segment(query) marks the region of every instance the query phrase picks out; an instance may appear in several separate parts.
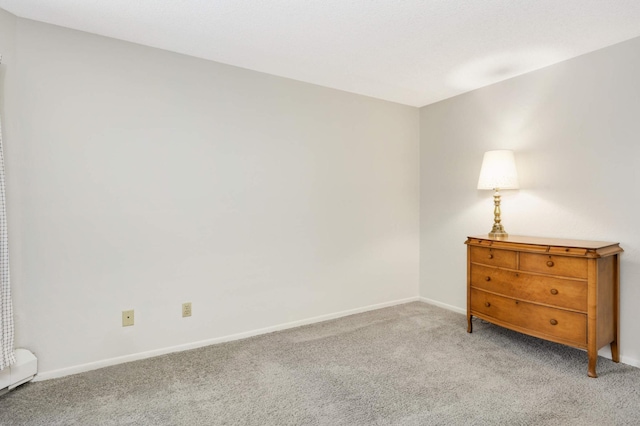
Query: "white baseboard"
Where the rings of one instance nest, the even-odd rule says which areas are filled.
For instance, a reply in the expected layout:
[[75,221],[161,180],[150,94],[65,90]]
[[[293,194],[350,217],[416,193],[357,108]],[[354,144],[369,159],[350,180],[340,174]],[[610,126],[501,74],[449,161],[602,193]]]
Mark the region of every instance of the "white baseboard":
[[372,305],[314,317],[236,334],[203,340],[186,344],[152,350],[98,361],[44,372],[39,372],[35,377],[33,381],[42,381],[89,371],[105,367],[119,364],[153,357],[161,355],[189,350],[220,343],[243,339],[276,331],[284,330],[301,326],[325,321],[360,313],[397,305],[422,300],[417,296],[408,298]]
[[466,309],[460,308],[431,299],[423,297],[420,297],[419,300],[423,302],[443,308],[451,311],[466,315]]
[[[620,362],[624,364],[629,365],[640,368],[640,360],[629,357],[622,355],[620,355]],[[606,357],[609,358],[610,360],[610,357]]]
[[[455,306],[444,303],[431,299],[423,297],[419,297],[420,301],[446,309],[461,314],[466,315],[466,310]],[[620,357],[620,362],[624,364],[640,368],[640,360],[633,358],[625,356],[621,354]],[[611,354],[608,348],[603,348],[597,355],[602,356],[608,359],[611,359]]]
[[[636,359],[620,354],[620,362],[624,364],[640,368],[640,360]],[[605,346],[598,351],[598,355],[606,358],[611,360],[611,354],[610,350],[609,345]]]

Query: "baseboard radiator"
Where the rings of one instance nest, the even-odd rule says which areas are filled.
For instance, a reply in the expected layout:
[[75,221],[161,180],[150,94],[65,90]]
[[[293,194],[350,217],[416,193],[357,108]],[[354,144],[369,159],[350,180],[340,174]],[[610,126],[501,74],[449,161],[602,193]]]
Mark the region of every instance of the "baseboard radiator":
[[18,386],[32,380],[37,373],[37,358],[29,350],[23,349],[16,349],[15,352],[16,362],[7,368],[0,371],[0,395],[4,394]]

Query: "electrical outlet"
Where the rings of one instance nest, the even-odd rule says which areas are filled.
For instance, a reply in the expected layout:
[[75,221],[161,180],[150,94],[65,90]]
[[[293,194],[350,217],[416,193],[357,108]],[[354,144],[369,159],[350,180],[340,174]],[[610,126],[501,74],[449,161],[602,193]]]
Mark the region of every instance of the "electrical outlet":
[[133,326],[134,324],[134,310],[125,310],[127,311],[122,311],[122,326],[124,327],[129,326]]
[[192,306],[191,302],[187,302],[182,304],[182,317],[190,317],[192,314]]

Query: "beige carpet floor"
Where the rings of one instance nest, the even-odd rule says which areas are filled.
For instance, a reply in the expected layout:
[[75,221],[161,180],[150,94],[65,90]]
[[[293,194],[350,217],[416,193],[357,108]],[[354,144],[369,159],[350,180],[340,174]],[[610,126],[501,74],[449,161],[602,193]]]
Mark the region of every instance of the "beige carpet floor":
[[587,356],[585,352],[533,338],[478,321],[474,322],[474,334],[466,333],[466,317],[424,303],[416,302],[252,338],[115,366],[63,378],[23,385],[0,398],[0,424],[7,425],[640,425],[640,369],[600,358],[598,364],[599,379],[587,378]]

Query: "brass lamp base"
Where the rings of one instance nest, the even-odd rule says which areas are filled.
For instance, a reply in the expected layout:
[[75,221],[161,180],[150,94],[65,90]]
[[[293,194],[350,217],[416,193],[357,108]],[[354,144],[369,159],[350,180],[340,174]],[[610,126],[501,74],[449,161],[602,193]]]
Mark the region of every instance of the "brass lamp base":
[[491,231],[488,235],[491,238],[506,238],[508,237],[508,233],[504,231],[504,229],[502,225],[498,224],[494,224],[494,225]]
[[487,235],[491,238],[507,238],[508,234],[501,223],[500,197],[499,188],[495,188],[494,199],[494,223],[491,232]]

